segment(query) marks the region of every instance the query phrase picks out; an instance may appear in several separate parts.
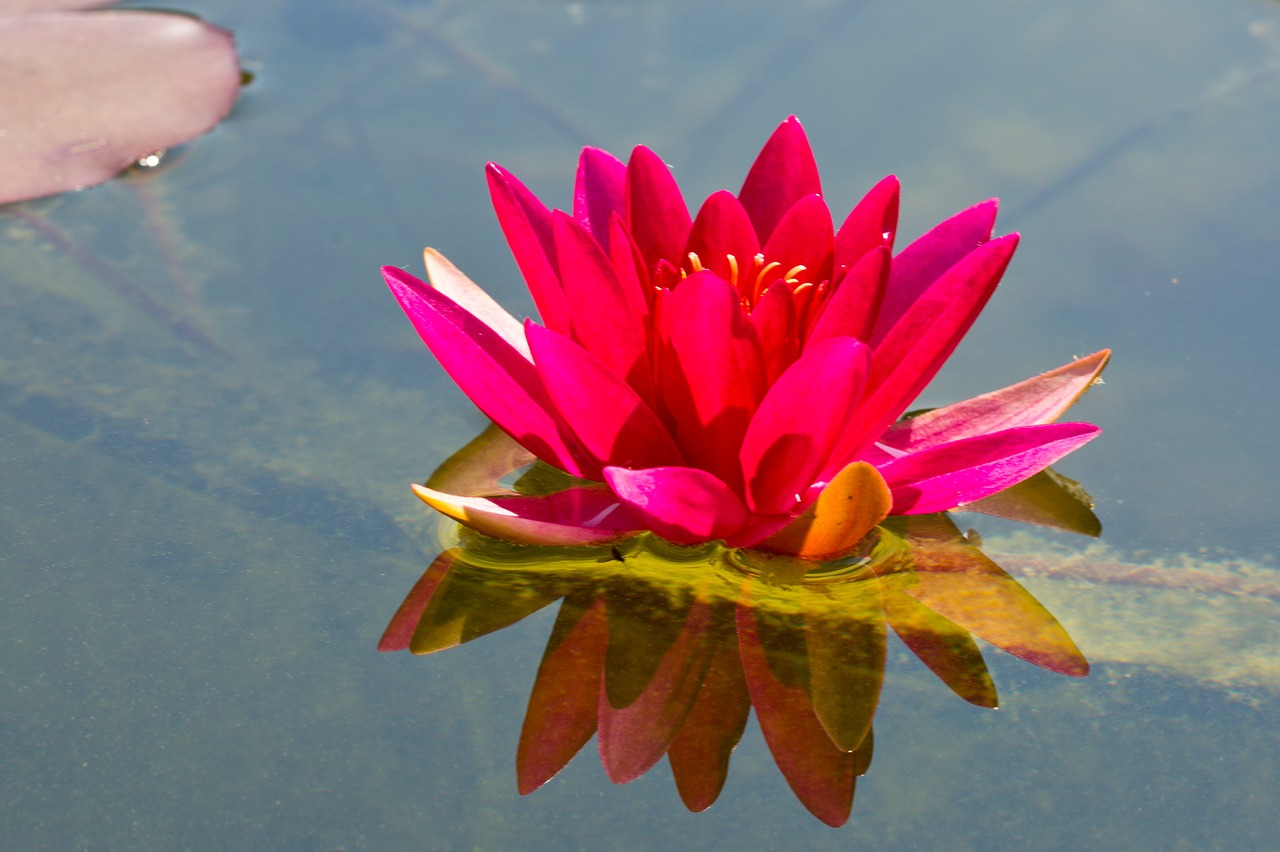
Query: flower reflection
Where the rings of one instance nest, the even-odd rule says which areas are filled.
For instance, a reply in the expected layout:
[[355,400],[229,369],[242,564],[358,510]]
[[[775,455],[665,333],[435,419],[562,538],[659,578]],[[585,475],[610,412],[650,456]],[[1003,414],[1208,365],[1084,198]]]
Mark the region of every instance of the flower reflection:
[[[844,558],[826,563],[715,544],[677,546],[651,534],[593,546],[557,547],[512,544],[460,528],[461,539],[435,559],[389,624],[379,648],[425,654],[449,648],[506,627],[557,601],[561,604],[528,704],[517,754],[518,790],[528,794],[554,776],[595,735],[607,777],[616,783],[629,783],[667,755],[681,798],[690,810],[701,811],[716,801],[727,775],[730,758],[753,709],[772,756],[796,796],[819,820],[837,827],[849,818],[856,780],[869,770],[873,748],[872,724],[883,681],[889,628],[958,696],[978,706],[996,707],[997,694],[974,636],[1046,669],[1079,677],[1088,665],[1056,619],[942,514],[888,519]],[[455,488],[485,488],[513,457],[510,440],[492,428],[443,466],[435,478]],[[1005,494],[1006,503],[1030,505],[1036,520],[1093,518],[1079,490],[1053,480],[1036,483],[1029,501]],[[545,466],[536,465],[521,476],[520,488],[545,488]]]

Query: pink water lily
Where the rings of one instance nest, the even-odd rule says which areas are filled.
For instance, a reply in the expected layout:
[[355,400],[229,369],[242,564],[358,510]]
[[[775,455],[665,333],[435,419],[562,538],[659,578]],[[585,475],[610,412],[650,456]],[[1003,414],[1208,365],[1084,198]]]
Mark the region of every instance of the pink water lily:
[[434,249],[424,252],[430,285],[395,267],[383,269],[389,285],[418,332],[449,374],[482,411],[536,458],[584,481],[551,495],[457,495],[419,486],[418,495],[441,511],[489,535],[535,543],[593,543],[648,530],[680,545],[715,540],[823,560],[846,552],[886,515],[942,512],[990,496],[1038,472],[1099,434],[1091,424],[1053,422],[1094,382],[1110,354],[1103,351],[1017,385],[909,419],[899,420],[962,339],[995,289],[1017,245],[1017,234],[993,238],[994,199],[959,212],[893,256],[900,186],[892,175],[879,182],[835,229],[807,138],[794,116],[781,124],[761,151],[737,195],[717,191],[691,216],[669,169],[653,151],[638,146],[627,164],[591,147],[580,158],[572,213],[549,210],[514,176],[491,163],[488,183],[500,222],[543,322],[516,320]]

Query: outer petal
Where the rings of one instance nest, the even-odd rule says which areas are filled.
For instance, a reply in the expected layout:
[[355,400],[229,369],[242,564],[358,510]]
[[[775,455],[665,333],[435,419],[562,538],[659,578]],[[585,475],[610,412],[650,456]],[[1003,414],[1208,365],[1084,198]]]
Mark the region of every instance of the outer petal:
[[830,454],[859,404],[869,368],[869,347],[849,336],[829,339],[807,350],[771,387],[751,421],[744,438],[740,454],[748,506],[756,513],[777,514],[792,510],[829,461]]
[[414,484],[413,490],[424,502],[446,515],[486,535],[525,544],[568,546],[595,544],[611,541],[645,528],[644,520],[628,510],[613,494],[600,487],[582,487],[540,496],[461,497]]
[[1023,480],[1050,465],[1099,434],[1099,427],[1082,423],[1060,423],[1016,428],[960,440],[909,454],[879,467],[894,496],[893,514],[923,514],[946,511],[990,495]]
[[543,323],[554,330],[567,334],[569,327],[569,316],[560,284],[555,272],[556,264],[555,249],[548,210],[515,176],[491,162],[486,171],[491,197],[499,222],[513,255],[530,291]]
[[833,280],[837,280],[867,252],[882,246],[892,249],[897,227],[899,208],[900,186],[896,176],[889,175],[876,184],[853,209],[842,224],[835,238],[835,248]]
[[576,177],[573,210],[574,219],[584,226],[607,252],[610,246],[609,227],[611,216],[624,213],[626,166],[610,153],[597,148],[585,147],[581,153]]
[[1010,428],[1053,422],[1095,383],[1110,358],[1110,350],[1103,350],[1015,385],[925,413],[896,424],[881,438],[881,442],[897,449],[915,451],[948,442]]
[[761,240],[767,242],[780,219],[802,197],[813,194],[821,195],[820,176],[808,140],[797,118],[791,115],[772,134],[748,172],[738,196],[749,215]]
[[497,333],[509,344],[526,357],[531,358],[522,323],[512,315],[487,293],[464,274],[443,255],[435,249],[429,247],[424,250],[424,262],[431,285]]
[[535,356],[537,369],[558,411],[589,453],[603,466],[609,464],[635,468],[683,465],[684,459],[665,426],[630,386],[584,349],[560,335],[529,322],[526,330]]
[[645,519],[645,526],[662,537],[676,544],[693,544],[725,538],[748,521],[748,512],[741,500],[728,485],[704,470],[682,467],[670,467],[636,470],[606,466],[604,473],[606,481],[617,496],[639,516]]
[[996,199],[990,199],[958,213],[939,224],[915,241],[895,257],[887,295],[871,339],[873,346],[886,336],[896,322],[936,279],[979,246],[991,239],[998,203]]
[[651,382],[647,353],[648,330],[643,322],[647,309],[638,288],[624,286],[619,282],[609,258],[585,228],[558,210],[551,215],[563,290],[570,314],[573,337],[620,378],[647,390]]
[[680,191],[668,167],[656,154],[640,145],[634,150],[627,167],[626,202],[628,228],[640,249],[648,269],[652,270],[662,258],[678,266],[691,229],[691,219]]
[[443,294],[398,268],[385,266],[382,271],[390,288],[422,339],[463,392],[491,419],[523,446],[548,463],[574,475],[581,475],[587,460],[581,450],[568,444],[533,364],[498,333]]

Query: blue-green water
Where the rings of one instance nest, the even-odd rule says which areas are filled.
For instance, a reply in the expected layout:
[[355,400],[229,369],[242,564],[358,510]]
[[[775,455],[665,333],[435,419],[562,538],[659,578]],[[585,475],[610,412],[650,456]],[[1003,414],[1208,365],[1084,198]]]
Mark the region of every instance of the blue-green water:
[[[1275,444],[1280,262],[1280,3],[1248,2],[929,3],[417,2],[381,0],[192,0],[183,7],[235,31],[253,82],[229,121],[154,172],[0,213],[0,819],[9,848],[664,848],[882,845],[897,848],[1267,848],[1277,833],[1280,612],[1275,601],[1187,591],[1177,572],[1190,564],[1276,582],[1272,561],[1280,460]],[[513,761],[521,716],[553,614],[434,657],[375,653],[377,636],[434,551],[428,513],[407,490],[483,424],[417,340],[375,272],[383,262],[418,268],[421,246],[436,246],[518,313],[529,307],[488,205],[482,163],[500,161],[552,204],[568,205],[578,147],[650,145],[670,162],[690,198],[736,186],[769,131],[790,112],[805,123],[838,214],[889,171],[903,178],[903,238],[988,195],[1004,200],[998,232],[1022,231],[1023,245],[991,306],[923,403],[940,403],[1001,386],[1107,345],[1117,350],[1106,380],[1077,410],[1106,433],[1061,467],[1095,494],[1112,558],[1166,566],[1155,588],[1055,579],[1037,589],[1096,662],[1092,678],[1069,681],[989,653],[1004,706],[994,713],[964,705],[895,646],[876,727],[876,758],[844,830],[822,827],[793,799],[753,725],[738,750],[721,801],[701,816],[682,808],[664,764],[627,787],[610,786],[590,748],[532,797],[516,795]]]

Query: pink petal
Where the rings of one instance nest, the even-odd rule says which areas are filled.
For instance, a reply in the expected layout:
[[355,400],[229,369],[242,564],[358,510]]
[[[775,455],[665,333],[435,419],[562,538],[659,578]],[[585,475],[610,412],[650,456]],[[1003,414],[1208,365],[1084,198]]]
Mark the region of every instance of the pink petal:
[[1103,350],[1012,386],[922,414],[896,424],[881,439],[882,443],[900,450],[913,451],[960,439],[1017,427],[1052,422],[1062,415],[1095,381],[1109,360],[1111,350]]
[[[741,279],[751,267],[751,260],[760,250],[760,244],[752,224],[737,198],[727,191],[719,191],[709,196],[703,204],[694,220],[685,252],[696,254],[704,267],[735,286],[746,295]],[[727,255],[733,255],[741,275],[733,273],[727,259]]]
[[515,176],[495,164],[489,163],[486,172],[491,198],[499,223],[536,306],[543,324],[560,333],[569,333],[570,318],[562,289],[556,274],[555,245],[548,210]]
[[776,129],[757,157],[747,175],[738,196],[749,215],[761,240],[767,242],[777,224],[786,212],[802,197],[815,194],[821,195],[820,177],[808,140],[797,118],[791,115]]
[[412,490],[426,503],[442,513],[488,536],[524,544],[571,546],[597,544],[616,540],[645,527],[644,520],[631,511],[606,489],[596,486],[585,486],[539,496],[500,496],[489,498],[453,495],[415,484]]
[[798,357],[800,349],[798,324],[793,293],[785,282],[777,282],[768,288],[756,304],[751,313],[751,320],[759,336],[765,362],[766,384],[771,385]]
[[866,251],[838,283],[805,341],[805,346],[812,346],[826,339],[837,336],[850,336],[862,340],[867,340],[885,291],[890,269],[890,250],[886,245]]
[[[241,87],[240,66],[231,34],[187,15],[131,10],[108,10],[87,14],[52,11],[0,18],[0,127],[5,130],[0,168],[0,204],[77,189],[103,182],[145,156],[187,142],[210,129],[229,113]],[[21,2],[10,11],[33,7]]]
[[900,186],[896,176],[889,175],[876,184],[853,209],[842,224],[835,238],[834,265],[833,280],[837,280],[866,253],[882,246],[892,249],[897,227],[899,208]]
[[678,544],[693,544],[725,538],[747,521],[748,513],[741,499],[723,482],[704,470],[682,467],[671,467],[637,470],[606,466],[604,476],[611,489],[634,513],[644,519],[644,526],[671,542]]
[[443,294],[398,268],[385,266],[382,271],[390,288],[422,339],[463,392],[491,419],[523,446],[548,463],[574,475],[582,476],[584,463],[591,464],[579,448],[570,449],[534,365],[500,335]]
[[684,459],[664,425],[631,387],[583,348],[563,337],[530,322],[527,331],[539,374],[559,413],[585,448],[600,464],[639,468],[684,464]]
[[610,245],[609,225],[613,214],[624,214],[626,166],[610,153],[597,148],[587,147],[581,151],[575,185],[573,212],[574,219],[586,228],[607,252]]
[[833,250],[833,224],[830,211],[820,195],[814,194],[801,197],[789,208],[778,222],[762,249],[767,262],[776,262],[780,264],[779,272],[784,274],[798,266],[804,266],[804,271],[796,275],[798,280],[816,285],[831,278]]
[[465,275],[444,256],[433,248],[424,249],[424,263],[432,286],[497,333],[509,344],[527,358],[531,358],[522,324],[486,292]]
[[634,151],[627,167],[626,200],[628,229],[639,247],[648,269],[652,269],[663,259],[680,266],[692,222],[686,205],[674,178],[665,163],[649,149],[639,145]]
[[563,213],[557,211],[551,216],[563,291],[571,317],[572,337],[618,376],[651,395],[652,378],[647,354],[648,330],[644,320],[647,314],[647,307],[638,288],[620,284],[608,257],[586,229]]
[[1021,427],[959,440],[909,454],[881,466],[880,470],[894,496],[893,514],[924,514],[946,511],[987,496],[1019,482],[1050,465],[1098,435],[1101,430],[1089,423],[1056,423]]
[[765,396],[748,427],[740,453],[748,506],[758,514],[779,514],[793,509],[820,472],[830,463],[830,454],[851,420],[861,398],[870,363],[869,347],[849,337],[836,337],[810,348],[782,374]]
[[737,491],[742,483],[738,451],[750,420],[764,394],[765,370],[760,342],[753,325],[741,308],[737,293],[728,283],[707,271],[689,276],[663,302],[661,321],[663,345],[659,355],[659,382],[675,436],[689,464],[707,470]]
[[[965,257],[940,277],[910,308],[885,339],[875,346],[868,400],[859,416],[865,433],[878,436],[902,414],[938,371],[975,320],[997,285],[1017,246],[1018,235],[1011,234],[986,243]],[[889,287],[893,286],[892,272]]]
[[915,241],[895,257],[887,294],[871,339],[873,345],[878,344],[907,310],[940,276],[981,245],[990,240],[998,206],[997,200],[990,199],[958,213],[939,224]]

